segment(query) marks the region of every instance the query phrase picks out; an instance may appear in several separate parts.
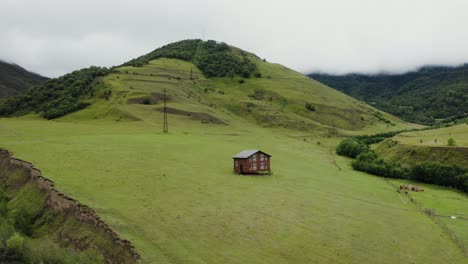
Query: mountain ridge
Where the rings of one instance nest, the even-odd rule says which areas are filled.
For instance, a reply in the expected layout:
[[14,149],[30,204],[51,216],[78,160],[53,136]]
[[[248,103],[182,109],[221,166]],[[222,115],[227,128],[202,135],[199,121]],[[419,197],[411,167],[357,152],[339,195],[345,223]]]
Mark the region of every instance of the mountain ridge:
[[4,60],[0,59],[0,99],[12,96],[24,91],[33,86],[41,83],[47,80],[48,78],[35,73],[29,71],[17,64],[8,62]]
[[359,74],[336,75],[330,74],[312,73],[308,76],[360,100],[367,102],[382,110],[395,115],[407,121],[430,125],[441,123],[450,123],[468,116],[468,71],[468,65],[464,64],[456,67],[449,67],[433,65],[423,66],[419,70],[400,74],[379,74],[375,75]]

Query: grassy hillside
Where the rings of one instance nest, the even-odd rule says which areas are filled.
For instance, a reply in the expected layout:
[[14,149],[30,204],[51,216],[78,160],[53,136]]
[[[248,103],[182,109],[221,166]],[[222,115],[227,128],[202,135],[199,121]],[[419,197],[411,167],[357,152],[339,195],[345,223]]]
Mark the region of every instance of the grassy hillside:
[[[205,78],[202,72],[192,63],[164,58],[152,61],[143,67],[124,66],[113,70],[112,74],[108,75],[101,80],[101,85],[107,88],[96,94],[89,109],[66,117],[66,119],[111,119],[144,120],[148,122],[160,122],[160,113],[163,89],[167,89],[169,98],[170,107],[183,111],[205,114],[205,118],[216,120],[229,124],[231,118],[242,118],[249,122],[253,122],[264,127],[281,127],[316,132],[320,131],[331,136],[347,131],[368,129],[368,131],[403,128],[409,125],[389,115],[331,89],[283,66],[264,62],[251,56],[256,61],[256,66],[264,77],[247,79],[240,76],[217,78]],[[106,100],[104,94],[111,90],[112,96]],[[196,114],[192,114],[191,119],[197,118],[202,121]],[[308,103],[313,109],[307,108]]]
[[468,124],[463,124],[449,127],[434,129],[419,131],[404,133],[397,135],[394,139],[401,142],[405,144],[429,146],[434,147],[443,147],[448,145],[448,140],[452,137],[455,141],[455,146],[464,147],[468,147]]
[[339,76],[324,74],[309,74],[310,77],[358,99],[369,103],[382,110],[395,115],[407,121],[426,124],[449,123],[456,120],[466,118],[468,114],[468,65],[457,67],[424,67],[417,71],[403,74],[390,75],[386,74],[373,75],[353,74]]
[[34,73],[30,72],[19,66],[15,64],[8,63],[0,60],[0,99],[12,96],[24,91],[30,87],[37,85],[47,80],[47,78]]
[[[341,135],[370,133],[414,127],[279,65],[267,63],[248,55],[255,64],[262,78],[244,78],[240,75],[206,78],[195,64],[177,59],[159,58],[139,67],[122,66],[99,80],[102,88],[89,101],[90,107],[52,121],[44,120],[33,114],[17,118],[0,119],[1,146],[13,150],[16,156],[32,162],[64,192],[89,205],[124,238],[130,239],[141,253],[145,263],[367,263],[371,262],[388,263],[402,262],[423,263],[463,263],[468,262],[460,249],[441,228],[412,204],[402,202],[397,192],[382,179],[351,170],[348,159],[335,156],[333,150]],[[233,175],[231,156],[243,149],[261,149],[272,155],[273,176],[264,177]],[[169,113],[169,135],[161,134],[163,89],[167,89]]]
[[[122,118],[138,119],[142,109],[135,106],[128,107],[123,98],[134,97],[135,102],[145,96],[147,105],[158,101],[163,88],[168,88],[175,98],[184,98],[184,105],[207,111],[222,108],[228,112],[253,119],[264,126],[280,126],[310,130],[327,129],[336,134],[336,129],[360,130],[366,127],[397,127],[402,124],[399,120],[329,88],[285,67],[265,62],[254,55],[223,43],[212,41],[186,40],[167,45],[127,63],[122,67],[109,69],[94,67],[77,71],[49,81],[8,100],[0,106],[0,116],[19,116],[30,113],[37,113],[48,119],[58,118],[97,103],[96,107],[107,107],[111,104],[113,111],[122,111]],[[115,103],[99,104],[102,98]]]
[[[468,169],[468,124],[462,124],[460,125],[444,128],[412,132],[402,133],[386,141],[379,144],[375,149],[380,156],[387,160],[401,163],[407,166],[413,166],[426,161],[431,162],[438,162],[444,164],[453,164]],[[448,146],[449,139],[454,139],[454,146]]]

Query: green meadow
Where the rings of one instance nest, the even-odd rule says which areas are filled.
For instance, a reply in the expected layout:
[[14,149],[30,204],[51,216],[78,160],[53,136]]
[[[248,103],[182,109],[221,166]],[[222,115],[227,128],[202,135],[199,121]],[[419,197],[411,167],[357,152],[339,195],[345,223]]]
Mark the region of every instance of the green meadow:
[[[436,129],[425,130],[401,133],[395,136],[390,140],[380,143],[374,147],[381,157],[387,160],[400,163],[409,166],[414,166],[425,161],[432,162],[436,162],[446,164],[453,164],[463,168],[468,169],[468,135],[468,124],[463,124],[454,126]],[[449,139],[453,139],[456,146],[448,146]]]
[[455,141],[455,146],[468,147],[468,124],[462,124],[454,126],[436,129],[427,130],[412,132],[403,133],[395,137],[396,140],[400,141],[405,144],[408,144],[434,147],[447,146],[449,138],[453,138]]
[[[89,108],[53,121],[45,121],[33,115],[16,118],[0,119],[0,147],[13,151],[16,157],[32,162],[65,193],[92,207],[119,234],[133,243],[141,254],[143,263],[467,263],[467,258],[442,228],[412,203],[404,201],[391,185],[381,178],[351,170],[349,159],[334,155],[334,148],[344,135],[370,133],[416,127],[384,113],[379,115],[377,110],[281,66],[258,61],[263,77],[247,79],[242,83],[238,77],[206,79],[192,64],[178,60],[158,59],[143,67],[123,67],[100,80],[102,86],[112,90],[111,99],[95,98]],[[244,149],[260,149],[272,155],[272,176],[239,176],[232,172],[232,156]],[[166,88],[169,96],[168,107],[179,110],[169,114],[169,134],[162,134],[161,92]],[[433,201],[455,192],[448,190],[423,193],[433,196],[428,200]],[[440,208],[449,208],[451,200],[443,198]],[[459,236],[466,237],[465,226],[455,230]],[[315,107],[314,112],[304,108],[307,102]],[[195,77],[193,81],[188,78],[191,67]],[[457,197],[465,199],[463,194],[456,193]]]
[[[465,193],[434,185],[417,183],[407,181],[393,180],[391,181],[398,185],[403,184],[415,184],[424,188],[424,192],[411,192],[411,197],[419,206],[421,208],[433,210],[435,221],[441,227],[446,230],[446,233],[458,240],[459,246],[466,252],[468,252],[468,198]],[[402,194],[401,196],[403,202],[410,202],[410,198]]]

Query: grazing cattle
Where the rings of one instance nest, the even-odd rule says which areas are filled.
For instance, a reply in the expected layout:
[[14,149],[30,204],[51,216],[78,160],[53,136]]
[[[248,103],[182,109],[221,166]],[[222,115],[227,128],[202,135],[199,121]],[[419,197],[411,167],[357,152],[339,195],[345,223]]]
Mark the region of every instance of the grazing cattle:
[[405,185],[400,185],[400,190],[408,190],[417,192],[421,192],[425,190],[422,187],[414,185],[404,184]]

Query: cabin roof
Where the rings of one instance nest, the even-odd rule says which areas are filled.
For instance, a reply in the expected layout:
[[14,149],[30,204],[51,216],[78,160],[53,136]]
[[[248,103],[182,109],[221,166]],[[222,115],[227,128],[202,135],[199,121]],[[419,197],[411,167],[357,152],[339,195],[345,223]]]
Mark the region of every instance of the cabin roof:
[[272,156],[262,151],[258,150],[244,150],[240,152],[234,156],[232,157],[235,158],[247,158],[254,154],[258,152],[261,152],[266,155],[270,157]]

